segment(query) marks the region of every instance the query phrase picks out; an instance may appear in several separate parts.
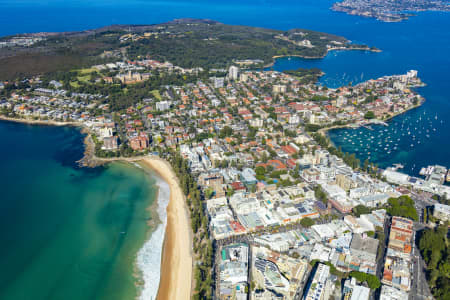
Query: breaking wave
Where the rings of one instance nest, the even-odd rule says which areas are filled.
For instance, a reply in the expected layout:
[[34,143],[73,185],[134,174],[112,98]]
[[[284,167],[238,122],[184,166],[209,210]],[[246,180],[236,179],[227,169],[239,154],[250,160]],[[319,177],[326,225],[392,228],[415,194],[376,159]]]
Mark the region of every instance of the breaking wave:
[[158,177],[156,177],[156,185],[158,188],[158,200],[157,212],[161,223],[157,226],[156,230],[152,233],[150,238],[139,251],[137,255],[137,266],[141,272],[143,281],[144,281],[140,297],[140,299],[151,300],[156,299],[160,280],[161,258],[165,231],[167,220],[167,216],[166,209],[169,202],[170,194],[170,187],[165,181]]

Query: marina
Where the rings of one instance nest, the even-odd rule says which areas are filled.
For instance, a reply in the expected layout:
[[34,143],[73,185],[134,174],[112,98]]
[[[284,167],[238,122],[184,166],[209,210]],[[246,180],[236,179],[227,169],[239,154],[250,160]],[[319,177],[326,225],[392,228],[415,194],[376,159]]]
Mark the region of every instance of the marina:
[[440,134],[443,129],[445,124],[441,118],[436,114],[432,116],[424,111],[419,114],[400,116],[389,121],[389,123],[383,122],[376,122],[366,123],[357,128],[335,129],[328,132],[330,138],[337,147],[341,147],[343,152],[354,153],[359,158],[361,162],[367,159],[383,168],[395,164],[398,168],[402,167],[406,173],[414,175],[419,175],[420,170],[426,177],[428,170],[426,169],[422,171],[418,168],[426,164],[407,163],[408,156],[418,150],[421,146],[426,144],[431,139],[438,139]]

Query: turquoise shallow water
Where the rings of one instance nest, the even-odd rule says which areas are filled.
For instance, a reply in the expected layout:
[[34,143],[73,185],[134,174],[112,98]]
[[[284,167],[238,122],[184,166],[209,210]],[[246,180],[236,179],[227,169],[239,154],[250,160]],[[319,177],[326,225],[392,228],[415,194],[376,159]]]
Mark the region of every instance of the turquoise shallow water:
[[0,122],[0,135],[2,139],[0,173],[0,267],[0,299],[131,299],[137,294],[133,266],[137,252],[147,238],[149,213],[146,209],[155,198],[154,180],[141,170],[129,165],[116,163],[104,168],[80,169],[73,163],[82,156],[82,136],[77,129],[71,128],[36,126]]

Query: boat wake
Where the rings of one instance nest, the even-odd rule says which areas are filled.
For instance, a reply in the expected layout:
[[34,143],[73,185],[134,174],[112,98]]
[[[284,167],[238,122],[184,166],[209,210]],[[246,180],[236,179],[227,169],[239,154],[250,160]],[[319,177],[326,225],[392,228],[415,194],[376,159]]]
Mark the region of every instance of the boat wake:
[[142,278],[144,282],[142,290],[140,295],[140,299],[156,299],[160,280],[161,259],[164,237],[167,220],[167,216],[166,209],[169,202],[170,194],[170,189],[168,184],[157,176],[156,179],[156,185],[158,188],[158,202],[157,213],[162,223],[158,225],[156,229],[152,234],[150,238],[139,251],[137,255],[137,266],[142,274]]

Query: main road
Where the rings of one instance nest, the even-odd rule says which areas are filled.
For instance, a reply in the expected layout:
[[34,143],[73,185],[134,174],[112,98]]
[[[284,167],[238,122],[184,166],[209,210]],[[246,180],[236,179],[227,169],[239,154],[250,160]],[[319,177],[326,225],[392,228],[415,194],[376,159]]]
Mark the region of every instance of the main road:
[[429,289],[427,281],[425,276],[425,272],[426,268],[419,251],[414,242],[413,244],[412,259],[411,261],[412,263],[413,274],[411,286],[410,296],[410,300],[416,300],[433,299],[433,298]]

